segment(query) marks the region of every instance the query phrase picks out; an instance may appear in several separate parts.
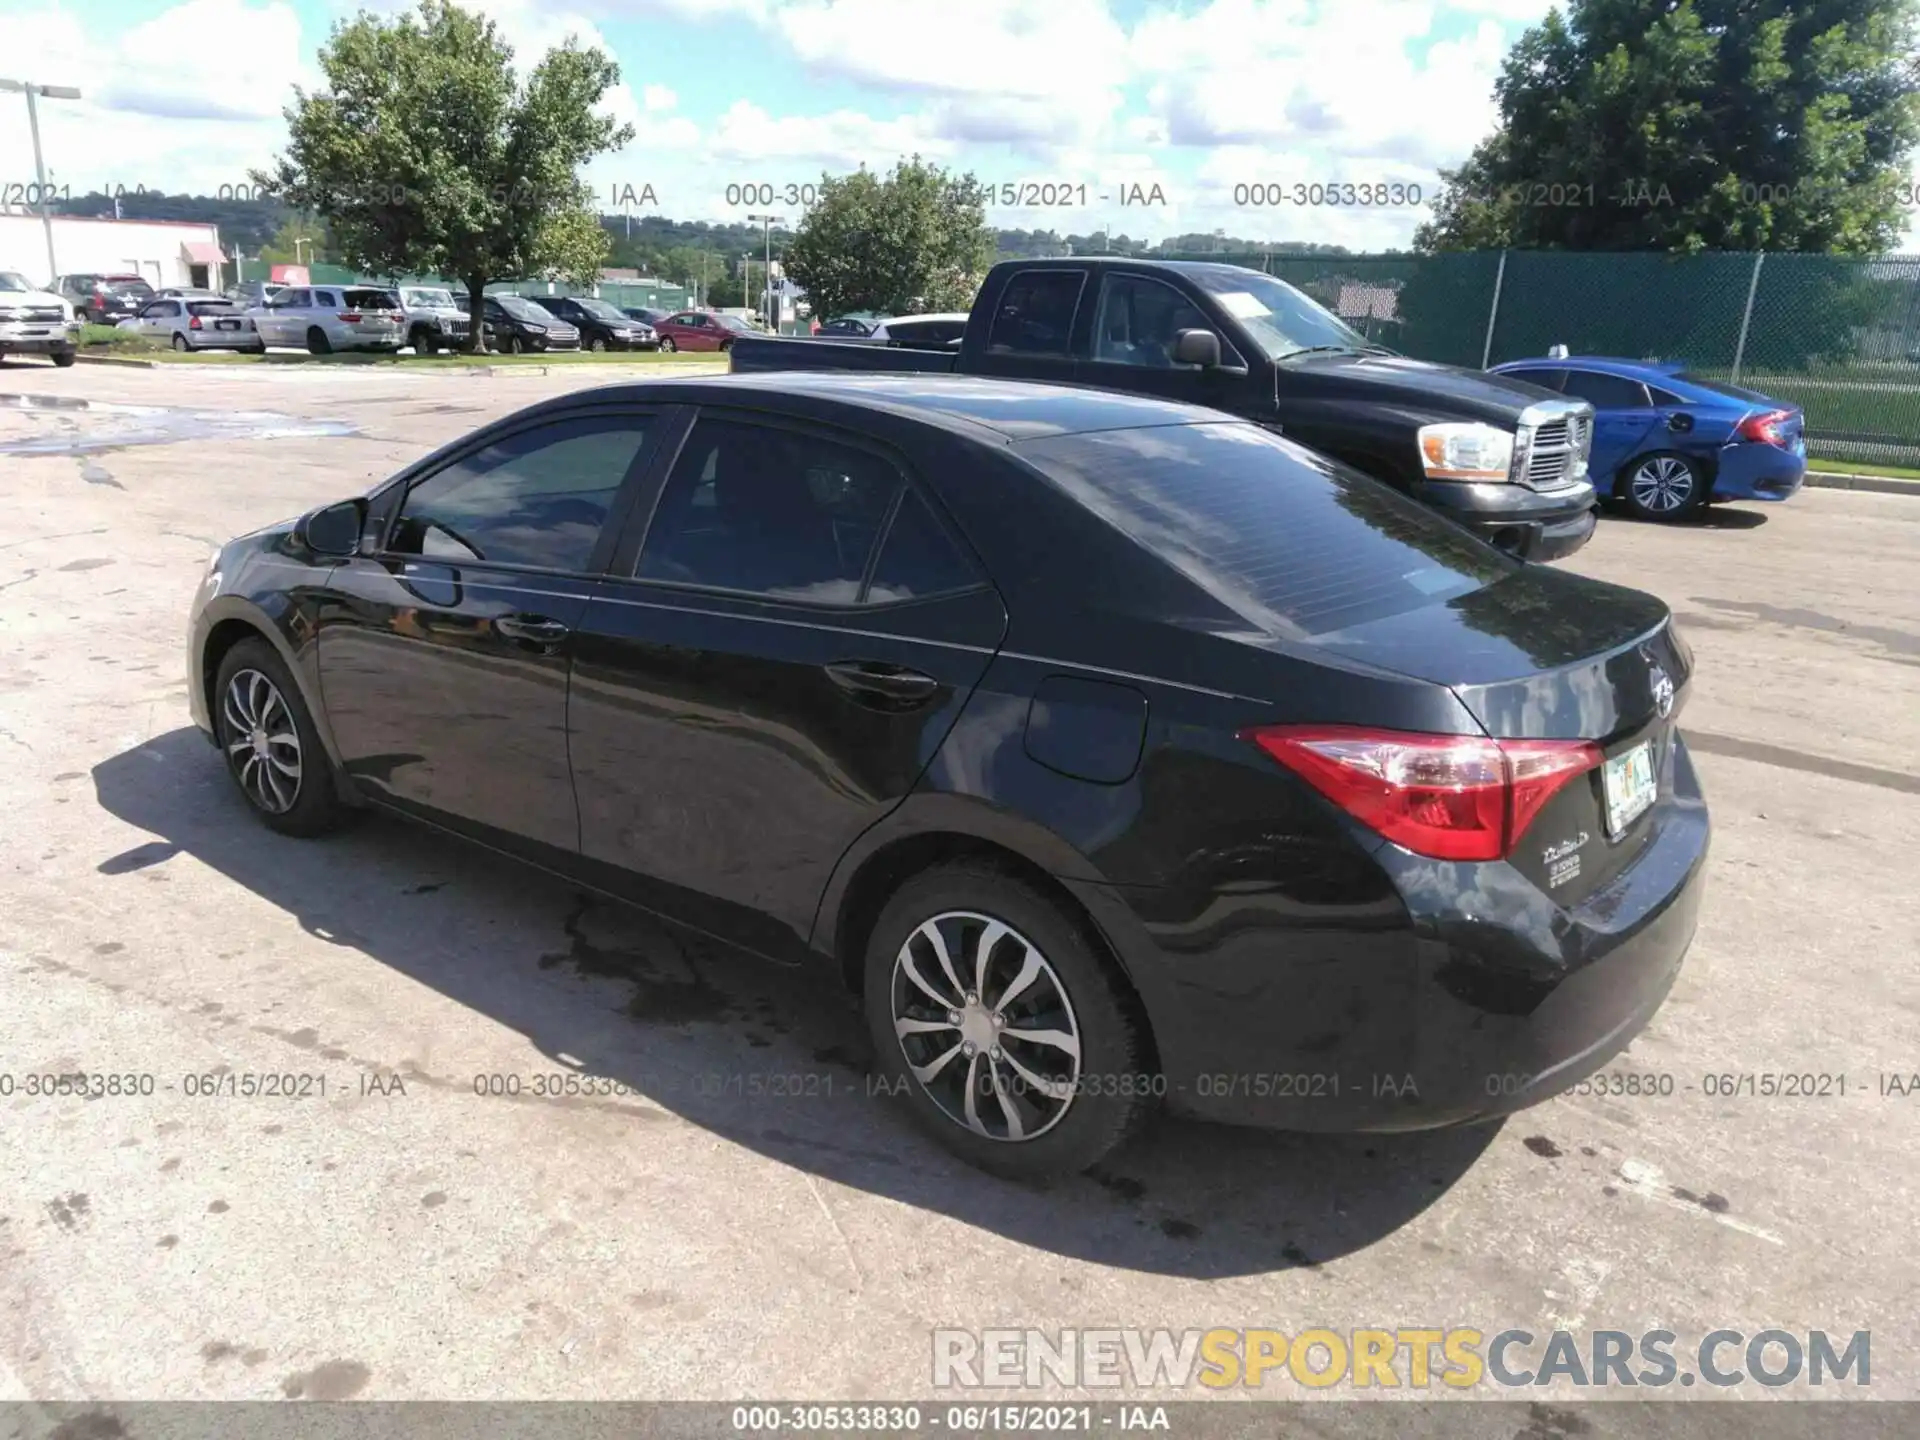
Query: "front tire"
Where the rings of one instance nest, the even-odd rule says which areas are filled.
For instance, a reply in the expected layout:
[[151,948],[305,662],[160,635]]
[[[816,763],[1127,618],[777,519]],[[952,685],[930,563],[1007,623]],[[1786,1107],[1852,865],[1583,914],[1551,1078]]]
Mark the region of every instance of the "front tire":
[[672,354],[676,352],[676,346],[674,340],[670,337],[665,337],[660,340],[659,348],[663,353]]
[[1680,519],[1698,510],[1706,502],[1708,485],[1698,462],[1673,452],[1657,452],[1639,458],[1630,464],[1619,483],[1618,494],[1629,510],[1641,519],[1662,522]]
[[232,778],[257,816],[272,829],[288,835],[313,837],[338,827],[348,810],[340,800],[327,754],[299,690],[278,653],[265,639],[246,639],[233,646],[223,658],[216,677],[212,707],[216,737]]
[[425,356],[435,355],[437,348],[434,337],[425,327],[417,327],[410,337],[410,342],[416,355]]
[[70,349],[52,351],[52,360],[55,367],[66,368],[73,366],[77,360],[77,351]]
[[977,862],[959,862],[928,871],[903,885],[879,916],[865,956],[865,1008],[879,1071],[890,1093],[902,1096],[915,1123],[953,1153],[982,1169],[1015,1180],[1040,1180],[1083,1172],[1121,1143],[1143,1118],[1160,1086],[1119,975],[1063,907],[1025,882]]
[[603,353],[607,351],[608,347],[608,342],[603,337],[595,337],[591,340],[589,348],[596,353]]
[[509,338],[506,348],[507,354],[518,355],[525,353],[527,348],[526,343],[520,336],[514,335]]

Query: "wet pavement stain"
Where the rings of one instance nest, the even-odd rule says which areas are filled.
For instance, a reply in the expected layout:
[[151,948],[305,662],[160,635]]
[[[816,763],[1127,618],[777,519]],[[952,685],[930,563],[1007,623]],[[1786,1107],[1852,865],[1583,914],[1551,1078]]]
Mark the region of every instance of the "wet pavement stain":
[[[0,441],[0,455],[31,456],[54,455],[84,456],[141,446],[196,440],[250,440],[357,436],[360,428],[343,420],[304,418],[271,411],[215,411],[121,404],[60,395],[0,393],[0,409],[50,415],[59,427],[55,432]],[[123,488],[102,468],[95,475],[82,471],[85,481]],[[77,414],[86,416],[86,429],[67,417]]]
[[125,487],[105,467],[90,459],[82,457],[81,478],[85,483],[106,486],[124,491]]
[[324,1363],[307,1372],[297,1373],[284,1378],[281,1391],[290,1399],[302,1399],[322,1401],[348,1400],[361,1391],[371,1378],[371,1372],[365,1365],[355,1361],[332,1360]]
[[1695,1204],[1712,1213],[1723,1214],[1730,1210],[1730,1203],[1727,1198],[1716,1192],[1710,1192],[1703,1197],[1684,1188],[1675,1186],[1671,1190],[1671,1194],[1677,1199]]
[[90,1200],[86,1194],[77,1192],[49,1201],[47,1207],[51,1216],[60,1227],[70,1231],[77,1230],[90,1213]]
[[1526,1148],[1535,1155],[1549,1159],[1558,1158],[1564,1154],[1561,1148],[1546,1136],[1530,1136],[1523,1141]]
[[732,999],[712,986],[696,970],[689,944],[627,908],[581,896],[563,924],[570,948],[541,956],[539,966],[547,970],[570,962],[580,974],[628,981],[635,987],[626,1012],[635,1019],[671,1025],[722,1021],[732,1013]]
[[71,561],[56,568],[62,572],[86,571],[109,566],[115,563],[113,559],[105,557],[90,557]]

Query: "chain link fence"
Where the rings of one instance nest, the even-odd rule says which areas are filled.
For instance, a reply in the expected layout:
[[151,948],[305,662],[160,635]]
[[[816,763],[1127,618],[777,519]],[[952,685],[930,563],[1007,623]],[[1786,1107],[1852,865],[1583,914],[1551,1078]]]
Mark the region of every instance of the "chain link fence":
[[1805,409],[1810,452],[1828,461],[1920,466],[1920,255],[1862,258],[1819,255],[1721,253],[1692,256],[1633,253],[1511,251],[1338,257],[1217,254],[1166,257],[1217,261],[1266,270],[1311,295],[1371,339],[1418,358],[1472,367],[1543,355],[1558,343],[1573,353],[1672,362],[1708,378],[1730,381]]

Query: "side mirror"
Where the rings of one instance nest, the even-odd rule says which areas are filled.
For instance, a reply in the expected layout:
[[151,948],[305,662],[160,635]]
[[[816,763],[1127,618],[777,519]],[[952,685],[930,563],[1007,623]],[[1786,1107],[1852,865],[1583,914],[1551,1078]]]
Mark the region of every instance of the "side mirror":
[[1667,425],[1670,430],[1676,432],[1688,432],[1694,428],[1694,419],[1691,414],[1683,411],[1677,411],[1670,414],[1667,419]]
[[1221,349],[1218,336],[1209,330],[1193,328],[1176,331],[1171,357],[1175,364],[1196,365],[1206,369],[1221,365]]
[[332,557],[349,557],[357,553],[367,517],[367,501],[357,498],[327,506],[308,513],[297,522],[294,534],[296,542],[314,554]]

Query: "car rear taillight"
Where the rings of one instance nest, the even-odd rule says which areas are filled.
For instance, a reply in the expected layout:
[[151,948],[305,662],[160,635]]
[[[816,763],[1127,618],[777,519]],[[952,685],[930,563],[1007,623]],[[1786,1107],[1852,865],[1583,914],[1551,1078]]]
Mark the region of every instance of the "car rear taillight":
[[1786,445],[1786,438],[1779,428],[1786,422],[1792,419],[1793,411],[1781,409],[1768,412],[1749,415],[1737,425],[1737,432],[1742,439],[1778,446]]
[[1249,730],[1243,734],[1349,814],[1398,845],[1417,854],[1445,860],[1484,861],[1506,859],[1541,808],[1572,779],[1603,764],[1603,752],[1592,742],[1432,735],[1342,726],[1271,726]]
[[360,313],[356,312],[337,312],[337,318],[343,322],[348,323],[359,323],[362,317]]
[[195,315],[190,318],[188,328],[195,330],[199,330],[203,329],[202,321],[200,316]]

